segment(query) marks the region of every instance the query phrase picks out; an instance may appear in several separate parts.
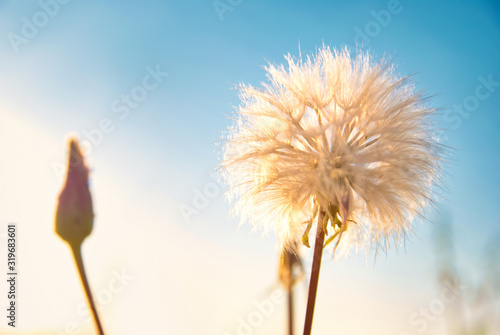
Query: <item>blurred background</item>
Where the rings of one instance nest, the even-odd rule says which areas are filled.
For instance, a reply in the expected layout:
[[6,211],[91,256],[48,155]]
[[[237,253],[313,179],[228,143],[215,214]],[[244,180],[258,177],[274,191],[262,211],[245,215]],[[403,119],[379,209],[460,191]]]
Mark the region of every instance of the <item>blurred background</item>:
[[[443,143],[455,149],[444,179],[448,187],[439,203],[441,210],[430,213],[430,222],[415,223],[414,232],[398,247],[332,261],[326,256],[321,271],[313,334],[411,335],[416,334],[499,334],[500,224],[499,210],[500,162],[500,14],[498,1],[459,1],[401,0],[333,2],[323,1],[206,0],[202,1],[94,1],[60,0],[0,1],[0,264],[6,278],[6,236],[8,223],[18,224],[18,318],[15,330],[2,318],[0,333],[19,334],[91,334],[95,333],[68,246],[53,233],[55,202],[63,180],[66,161],[66,140],[70,131],[79,136],[91,169],[91,185],[96,215],[93,233],[82,245],[88,276],[108,334],[286,334],[286,302],[277,280],[279,253],[274,235],[264,236],[227,215],[231,205],[224,200],[225,186],[218,182],[213,172],[217,164],[217,143],[239,101],[234,86],[242,82],[258,86],[266,80],[263,65],[284,63],[283,54],[312,54],[322,45],[370,50],[376,58],[391,57],[402,75],[414,73],[417,86],[433,96],[433,104],[444,109],[439,119]],[[306,301],[307,280],[295,286],[297,334],[301,333]],[[7,308],[7,282],[0,279],[0,308]],[[310,265],[310,249],[301,250],[307,279]]]

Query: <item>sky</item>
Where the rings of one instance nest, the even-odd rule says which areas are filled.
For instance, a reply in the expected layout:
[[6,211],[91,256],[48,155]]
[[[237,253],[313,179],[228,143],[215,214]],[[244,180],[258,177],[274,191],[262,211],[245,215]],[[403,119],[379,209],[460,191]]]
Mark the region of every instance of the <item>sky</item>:
[[[322,46],[368,50],[378,59],[391,58],[402,75],[413,74],[417,87],[432,96],[433,105],[440,108],[441,139],[452,152],[443,177],[447,187],[439,201],[440,211],[429,216],[431,222],[417,223],[405,244],[384,253],[354,256],[323,262],[313,334],[442,334],[447,324],[442,312],[431,320],[412,322],[411,317],[440,297],[434,242],[437,226],[446,220],[451,223],[457,271],[465,287],[462,298],[471,297],[482,276],[485,246],[500,236],[499,204],[500,124],[500,7],[497,1],[432,1],[428,0],[374,1],[266,1],[258,0],[110,2],[68,0],[14,1],[0,1],[0,246],[5,246],[8,223],[17,223],[19,268],[18,323],[15,329],[1,321],[0,332],[16,334],[92,334],[94,330],[84,310],[84,298],[68,247],[53,233],[55,203],[64,175],[67,137],[73,133],[81,139],[91,170],[91,185],[96,215],[93,233],[82,246],[88,274],[100,305],[104,327],[112,334],[284,334],[285,304],[277,282],[278,255],[275,236],[263,236],[228,215],[231,205],[224,198],[225,185],[218,181],[213,172],[218,163],[218,143],[239,101],[236,85],[243,83],[259,86],[266,81],[264,65],[284,63],[284,55],[313,54]],[[297,285],[296,327],[301,329],[308,283]],[[258,313],[264,315],[250,330],[241,325]],[[262,314],[258,306],[271,300],[272,312]],[[6,282],[0,285],[0,304],[6,304]],[[310,265],[310,251],[303,249],[304,265]]]

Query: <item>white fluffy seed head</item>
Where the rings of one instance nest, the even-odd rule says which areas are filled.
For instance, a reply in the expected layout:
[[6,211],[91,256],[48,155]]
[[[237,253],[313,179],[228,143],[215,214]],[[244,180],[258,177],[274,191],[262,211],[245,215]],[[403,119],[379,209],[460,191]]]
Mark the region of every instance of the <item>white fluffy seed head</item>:
[[258,227],[275,230],[281,243],[285,247],[299,240],[305,229],[304,222],[315,219],[319,208],[327,208],[332,204],[344,210],[343,222],[353,222],[343,237],[343,246],[382,244],[392,237],[397,240],[409,230],[414,216],[423,214],[426,204],[432,199],[443,158],[443,152],[437,139],[432,121],[435,110],[427,106],[425,96],[415,90],[410,77],[397,77],[393,66],[386,61],[375,63],[368,53],[360,53],[353,60],[347,50],[338,51],[323,47],[315,56],[297,60],[287,55],[288,67],[271,65],[266,68],[269,82],[260,89],[244,85],[240,91],[242,103],[238,109],[235,123],[226,134],[221,165],[223,177],[229,186],[229,197],[237,199],[232,212]]

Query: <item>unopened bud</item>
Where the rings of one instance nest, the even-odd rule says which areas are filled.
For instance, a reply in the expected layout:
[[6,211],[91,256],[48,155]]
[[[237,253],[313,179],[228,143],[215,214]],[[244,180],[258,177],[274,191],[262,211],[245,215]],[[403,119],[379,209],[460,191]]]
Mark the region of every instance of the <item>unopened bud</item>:
[[61,238],[70,244],[73,248],[81,245],[82,241],[92,232],[94,214],[93,211],[92,200],[88,184],[88,178],[89,172],[78,144],[75,139],[70,139],[69,144],[69,151],[67,175],[65,183],[58,199],[55,222],[55,231]]

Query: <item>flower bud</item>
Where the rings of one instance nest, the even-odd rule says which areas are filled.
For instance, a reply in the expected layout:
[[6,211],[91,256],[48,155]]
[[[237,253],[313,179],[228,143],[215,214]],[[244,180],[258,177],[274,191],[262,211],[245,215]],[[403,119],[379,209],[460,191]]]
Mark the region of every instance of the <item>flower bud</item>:
[[57,234],[74,248],[80,246],[83,241],[92,231],[93,221],[94,216],[91,196],[88,184],[88,176],[89,172],[78,144],[75,139],[70,139],[69,148],[68,167],[66,181],[58,199],[55,222],[55,230]]

